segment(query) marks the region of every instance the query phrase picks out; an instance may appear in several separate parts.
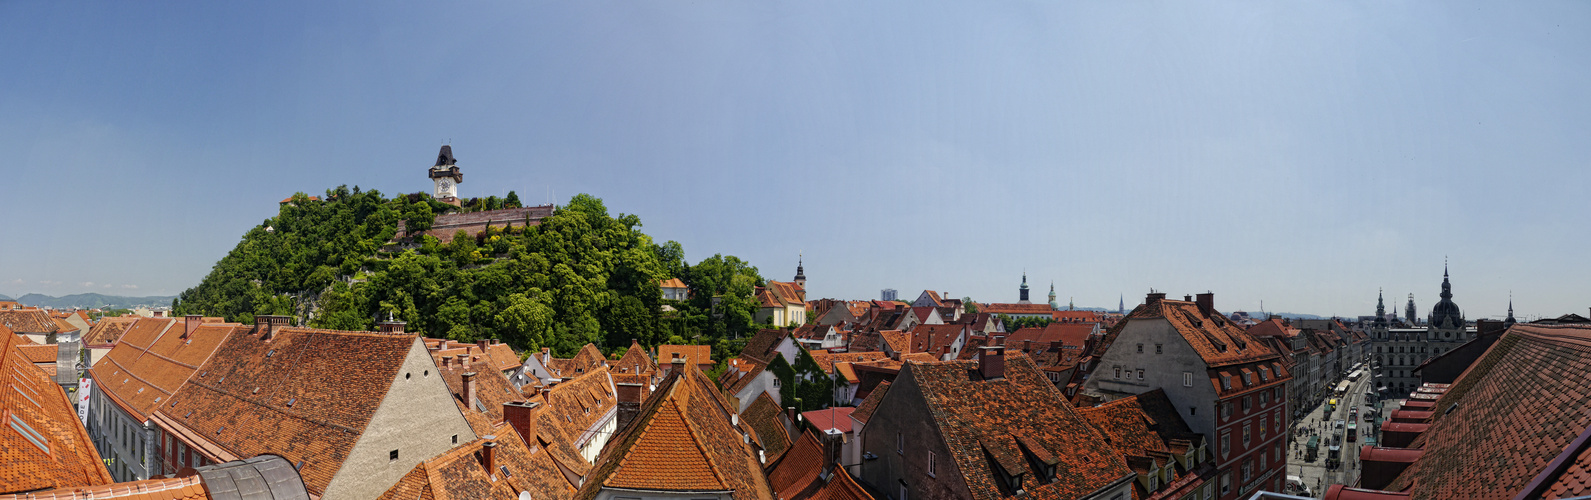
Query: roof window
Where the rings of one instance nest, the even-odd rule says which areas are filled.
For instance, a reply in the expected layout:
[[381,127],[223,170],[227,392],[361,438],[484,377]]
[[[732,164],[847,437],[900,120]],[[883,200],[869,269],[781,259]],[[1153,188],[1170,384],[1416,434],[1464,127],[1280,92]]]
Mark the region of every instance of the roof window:
[[222,426],[215,431],[215,435],[219,435],[225,428],[225,426]]
[[286,406],[291,407],[296,403],[296,398],[290,398],[290,399],[286,404]]

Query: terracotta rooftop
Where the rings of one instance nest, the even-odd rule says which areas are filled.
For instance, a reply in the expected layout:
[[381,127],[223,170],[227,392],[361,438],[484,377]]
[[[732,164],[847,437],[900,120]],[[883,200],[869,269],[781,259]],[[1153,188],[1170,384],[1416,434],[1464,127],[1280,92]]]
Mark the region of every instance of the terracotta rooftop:
[[16,493],[36,490],[103,485],[112,481],[85,429],[79,420],[74,406],[60,387],[17,351],[22,339],[0,323],[0,414],[7,415],[8,425],[0,428],[0,493]]
[[968,332],[967,324],[940,324],[936,325],[920,324],[913,327],[909,334],[910,338],[909,343],[910,351],[900,351],[914,353],[923,352],[938,355],[946,348],[951,347],[955,340]]
[[[593,427],[616,410],[617,402],[615,390],[609,373],[605,370],[599,370],[565,381],[550,388],[544,399],[545,405],[538,419],[537,432],[548,444],[549,448],[559,447],[574,453],[577,444],[592,438],[588,433],[594,432]],[[567,463],[575,460],[559,456]],[[586,466],[584,459],[580,459],[582,468]]]
[[711,346],[703,345],[659,345],[656,349],[657,354],[654,358],[660,366],[670,364],[673,359],[680,358],[688,359],[691,363],[699,365],[710,365],[714,364],[711,357]]
[[1103,321],[1098,312],[1085,310],[1058,310],[1052,312],[1052,318],[1061,322],[1086,322],[1097,323]]
[[[489,361],[482,360],[464,364],[456,362],[438,366],[438,373],[447,386],[455,404],[460,410],[475,433],[479,436],[492,435],[496,424],[503,420],[502,408],[504,403],[523,400],[523,396],[501,372],[493,369]],[[474,399],[468,402],[464,401],[465,387],[462,375],[466,373],[474,373],[472,380],[475,385]]]
[[[424,349],[418,336],[282,327],[266,341],[253,329],[243,328],[229,335],[169,403],[161,402],[157,419],[203,438],[221,449],[212,452],[218,456],[250,457],[267,453],[279,455],[291,462],[305,461],[300,473],[310,493],[321,495],[384,399],[411,349]],[[136,344],[133,330],[129,332],[118,347]]]
[[141,318],[137,317],[106,317],[97,322],[82,338],[84,346],[108,345],[115,344],[128,327]]
[[803,433],[788,453],[775,462],[771,461],[768,473],[769,481],[780,499],[869,499],[874,498],[851,479],[843,467],[835,467],[828,471],[830,475],[825,478],[825,448],[813,431]]
[[52,317],[44,310],[34,308],[30,309],[0,310],[0,326],[6,326],[12,331],[18,333],[30,333],[39,334],[56,333],[59,327]]
[[981,304],[977,309],[979,313],[998,315],[999,314],[1014,315],[1050,315],[1055,311],[1048,304],[1042,303],[1027,304],[1009,303],[990,303],[988,304]]
[[55,363],[57,360],[60,344],[27,344],[15,346],[16,348],[26,359],[35,364],[42,363]]
[[1084,346],[1088,338],[1097,328],[1094,323],[1068,323],[1054,322],[1042,327],[1029,327],[1020,329],[1007,335],[1005,342],[1006,346],[1016,346],[1025,341],[1048,344],[1056,342],[1079,349]]
[[606,487],[662,491],[733,491],[734,499],[773,499],[773,494],[754,451],[740,433],[741,429],[731,423],[732,408],[715,385],[698,369],[690,365],[684,370],[672,371],[643,406],[636,418],[609,442],[576,497],[585,499],[594,498]]
[[832,407],[827,409],[815,410],[802,413],[802,417],[820,431],[826,432],[831,429],[844,433],[852,432],[852,421],[851,416],[856,409],[852,407]]
[[632,340],[632,344],[618,362],[610,364],[610,371],[617,373],[648,375],[656,371],[656,364],[644,348]]
[[1556,498],[1591,494],[1591,414],[1591,327],[1516,324],[1459,378],[1437,403],[1432,423],[1410,446],[1424,449],[1424,455],[1401,474],[1387,489],[1410,492],[1411,498],[1511,498],[1518,494],[1536,497]]
[[593,371],[605,371],[608,365],[606,358],[594,344],[588,343],[571,358],[566,359],[556,358],[551,358],[544,363],[554,376],[566,379],[575,378]]
[[113,349],[90,370],[97,391],[101,391],[115,404],[137,418],[146,419],[161,405],[170,403],[174,395],[217,350],[220,345],[234,334],[234,330],[248,331],[248,327],[231,324],[202,324],[189,335],[184,320],[144,318],[127,330]]
[[[395,485],[377,499],[384,500],[518,500],[520,492],[530,492],[530,498],[570,498],[577,490],[548,452],[533,449],[510,427],[502,427],[496,435],[478,439],[418,464]],[[484,451],[487,442],[495,443],[491,470],[486,469]]]
[[1281,356],[1258,341],[1243,329],[1213,309],[1208,316],[1202,314],[1196,302],[1173,300],[1161,298],[1139,306],[1131,312],[1106,335],[1102,347],[1111,345],[1124,326],[1132,320],[1149,319],[1166,319],[1210,367],[1216,367],[1276,359]]
[[[783,329],[761,329],[749,339],[739,355],[744,359],[753,359],[762,363],[768,363],[772,361],[772,357],[777,354],[777,348],[785,338],[790,335],[790,331]],[[793,363],[795,360],[785,360]]]
[[678,278],[671,278],[666,280],[661,281],[659,285],[660,288],[687,288],[686,284]]
[[791,439],[783,417],[783,409],[771,398],[767,392],[761,392],[757,397],[746,409],[741,415],[756,432],[759,439],[763,444],[766,459],[771,462],[784,453],[791,446]]
[[1004,361],[1004,379],[983,380],[976,362],[960,361],[908,363],[899,377],[911,379],[921,393],[965,483],[975,498],[1004,498],[997,468],[1004,468],[1015,473],[1030,473],[1030,461],[1023,458],[1030,452],[1044,462],[1056,464],[1056,480],[1047,484],[1029,483],[1025,490],[1034,498],[1080,498],[1132,473],[1116,450],[1105,442],[1105,436],[1083,421],[1050,382],[1034,366],[1024,354],[1008,354]]
[[889,390],[891,386],[891,381],[884,381],[879,383],[865,399],[856,408],[852,413],[852,417],[857,421],[866,424],[876,410],[879,403]]

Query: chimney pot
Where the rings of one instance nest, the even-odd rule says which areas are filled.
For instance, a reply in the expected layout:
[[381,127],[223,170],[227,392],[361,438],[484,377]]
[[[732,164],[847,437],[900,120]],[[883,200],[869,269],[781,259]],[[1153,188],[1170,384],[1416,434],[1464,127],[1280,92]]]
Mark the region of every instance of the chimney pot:
[[485,352],[490,344],[489,340],[482,339],[477,341],[477,345],[482,352]]
[[467,372],[462,375],[463,387],[463,400],[466,406],[473,408],[476,394],[476,384],[474,379],[477,374],[474,372]]
[[1193,301],[1193,297],[1190,295],[1186,295],[1185,294],[1184,299],[1185,302],[1189,302]]
[[1152,292],[1147,294],[1145,304],[1147,306],[1153,306],[1158,305],[1158,303],[1166,297],[1166,294],[1162,292]]

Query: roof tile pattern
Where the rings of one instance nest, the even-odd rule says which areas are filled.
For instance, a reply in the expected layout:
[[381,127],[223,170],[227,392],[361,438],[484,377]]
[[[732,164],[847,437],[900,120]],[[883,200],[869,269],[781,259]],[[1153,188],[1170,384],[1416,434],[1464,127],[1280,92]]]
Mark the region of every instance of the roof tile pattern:
[[[1431,426],[1413,443],[1425,453],[1389,486],[1389,490],[1406,490],[1416,499],[1455,498],[1511,498],[1591,426],[1591,327],[1515,325],[1460,377],[1438,402]],[[1591,465],[1583,449],[1557,477],[1548,478],[1549,498],[1591,494],[1591,486],[1584,482]]]
[[31,333],[35,334],[46,333],[54,333],[58,331],[58,325],[47,311],[39,309],[18,309],[16,310],[0,310],[0,326],[4,326],[16,333]]
[[192,334],[188,334],[184,322],[172,319],[158,319],[146,318],[134,324],[104,358],[90,370],[96,383],[95,390],[103,391],[112,401],[135,417],[146,419],[163,403],[169,404],[175,394],[217,350],[225,340],[235,335],[234,330],[247,332],[248,328],[233,324],[201,324]]
[[907,364],[900,377],[911,377],[919,388],[967,486],[975,498],[1002,498],[1000,482],[993,466],[1025,471],[1028,467],[1022,450],[1057,461],[1056,481],[1046,484],[1029,484],[1026,489],[1031,498],[1079,498],[1131,473],[1117,451],[1105,442],[1104,436],[1083,421],[1054,386],[1038,371],[1024,354],[1005,355],[1004,379],[983,380],[978,374],[977,362],[955,361]]
[[891,382],[884,381],[879,383],[863,401],[856,408],[852,413],[852,417],[859,422],[866,424],[876,410],[879,403],[887,393],[891,386]]
[[[310,493],[322,494],[386,395],[409,352],[419,339],[414,336],[283,327],[267,341],[252,330],[242,329],[228,336],[198,373],[172,399],[172,403],[159,406],[162,413],[240,457],[276,453],[291,462],[306,461],[300,473]],[[121,344],[126,346],[134,332],[130,331]]]
[[95,323],[88,333],[83,336],[82,340],[84,346],[109,345],[116,343],[124,332],[135,322],[141,318],[135,317],[106,317]]
[[756,431],[759,440],[763,445],[765,457],[771,461],[783,454],[791,444],[791,438],[781,417],[783,410],[766,392],[762,392],[742,414],[743,419]]
[[200,475],[179,478],[153,479],[86,487],[63,488],[50,491],[33,492],[25,495],[0,495],[0,500],[199,500],[207,500],[211,498],[204,487]]
[[[1160,299],[1153,303],[1141,305],[1128,314],[1125,319],[1109,332],[1102,344],[1106,346],[1114,342],[1122,327],[1132,320],[1162,318],[1168,321],[1211,368],[1272,359],[1279,355],[1255,339],[1242,328],[1215,311],[1207,317],[1201,313],[1196,302]],[[1103,348],[1096,352],[1104,352]]]
[[646,375],[656,371],[656,364],[644,348],[637,342],[632,341],[632,345],[627,350],[620,360],[610,365],[610,371],[616,373],[639,374]]
[[12,493],[44,489],[102,485],[112,481],[64,391],[16,350],[23,339],[0,324],[0,413],[6,420],[0,423],[0,493]]
[[720,491],[733,490],[735,499],[772,499],[772,492],[750,445],[744,442],[739,429],[730,423],[730,404],[702,371],[692,368],[671,372],[641,409],[636,419],[609,443],[576,497],[593,499],[604,487],[640,489],[658,491],[707,490]]

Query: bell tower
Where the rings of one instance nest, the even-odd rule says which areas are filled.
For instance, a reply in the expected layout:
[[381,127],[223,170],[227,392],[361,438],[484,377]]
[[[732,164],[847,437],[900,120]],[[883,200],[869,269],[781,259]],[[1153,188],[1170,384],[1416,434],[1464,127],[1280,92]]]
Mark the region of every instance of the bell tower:
[[458,206],[457,185],[462,182],[462,175],[451,150],[451,145],[442,145],[439,153],[435,165],[429,169],[429,176],[435,183],[433,197],[440,201]]

